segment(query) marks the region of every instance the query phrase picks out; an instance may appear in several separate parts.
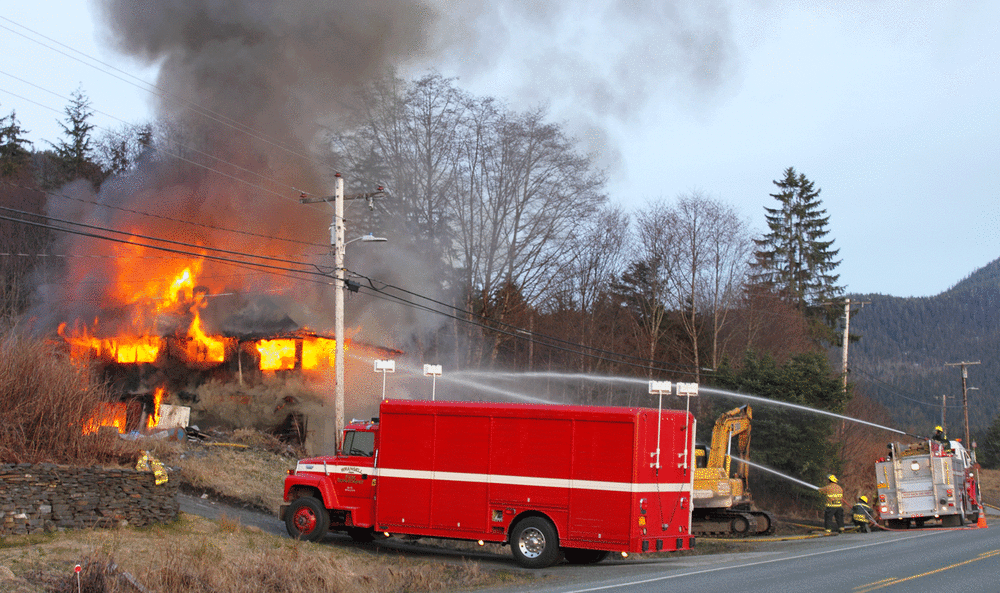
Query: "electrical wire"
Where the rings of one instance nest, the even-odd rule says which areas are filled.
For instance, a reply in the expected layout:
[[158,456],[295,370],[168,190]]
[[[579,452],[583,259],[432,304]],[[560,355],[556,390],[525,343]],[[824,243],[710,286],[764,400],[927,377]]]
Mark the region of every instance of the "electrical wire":
[[0,24],[0,27],[37,44],[81,63],[158,97],[172,101],[202,116],[224,125],[253,138],[267,143],[292,155],[309,161],[316,165],[325,166],[319,162],[295,151],[228,117],[177,96],[164,89],[143,80],[127,72],[49,37],[28,27],[1,15],[1,19],[71,51],[141,83],[141,85],[123,78],[50,46],[6,26]]
[[[646,363],[632,362],[623,359],[638,359],[631,356],[618,354],[613,352],[594,348],[588,346],[529,332],[505,323],[499,324],[514,329],[509,331],[472,319],[452,314],[407,300],[402,297],[385,292],[375,287],[372,280],[355,272],[350,272],[356,277],[366,278],[370,284],[366,288],[374,292],[372,296],[390,302],[433,313],[492,332],[522,340],[528,340],[533,336],[537,338],[549,338],[556,342],[570,345],[581,349],[596,350],[597,354],[541,341],[535,341],[541,346],[555,350],[588,357],[599,361],[616,364],[620,364],[649,371],[680,374],[693,376],[697,374],[693,371],[650,365],[648,359],[640,359]],[[416,296],[461,311],[456,307],[438,302],[433,299],[414,293],[410,293]],[[607,356],[617,357],[615,360]]]
[[[574,342],[524,329],[520,327],[500,321],[488,319],[482,316],[461,308],[408,290],[382,281],[377,281],[355,272],[351,272],[354,276],[368,280],[371,289],[379,292],[383,291],[373,286],[376,281],[385,288],[391,288],[455,311],[466,316],[480,319],[480,322],[472,322],[468,319],[445,314],[437,310],[427,309],[464,322],[474,323],[480,327],[522,339],[539,339],[587,350],[600,354],[617,357],[619,359],[629,359],[641,362],[640,368],[692,375],[712,375],[712,372],[706,372],[698,373],[679,367],[668,369],[661,367],[642,366],[649,362],[648,359],[617,353],[603,349]],[[541,345],[578,354],[584,354],[580,351],[558,348],[552,344],[542,342]],[[622,364],[630,364],[622,360],[614,361],[595,356],[593,357],[608,362],[618,362]],[[500,331],[491,325],[509,328],[511,331]]]
[[[915,403],[932,407],[939,409],[943,406],[939,403],[933,402],[929,402],[905,395],[895,386],[881,380],[863,371],[858,370],[852,367],[851,372],[853,375],[865,377],[870,382],[874,384],[881,389],[896,397]],[[960,409],[964,406],[958,405],[944,405],[945,408]]]
[[[0,215],[0,220],[4,220],[57,231],[129,245],[135,247],[141,247],[229,264],[302,280],[310,280],[306,278],[301,278],[292,274],[302,274],[329,278],[330,274],[322,271],[314,264],[315,271],[307,269],[300,270],[287,268],[259,262],[233,259],[209,254],[186,251],[157,245],[137,243],[122,239],[37,222]],[[199,246],[197,247],[203,249],[214,249]],[[292,262],[296,265],[303,265],[296,262]]]

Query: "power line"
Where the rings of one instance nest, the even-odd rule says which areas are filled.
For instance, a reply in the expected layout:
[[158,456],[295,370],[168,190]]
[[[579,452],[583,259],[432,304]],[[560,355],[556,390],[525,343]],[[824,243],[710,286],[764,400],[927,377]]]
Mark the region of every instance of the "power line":
[[[6,220],[32,226],[74,234],[82,236],[126,244],[135,247],[141,247],[215,261],[298,279],[317,282],[306,278],[300,278],[291,274],[303,274],[307,275],[329,277],[329,273],[324,273],[315,266],[316,271],[291,269],[259,262],[240,260],[207,254],[180,250],[157,245],[138,243],[112,237],[21,219],[0,215],[0,220]],[[296,265],[303,265],[296,262],[290,262]],[[213,249],[211,248],[198,247],[204,249]]]
[[323,166],[323,164],[293,150],[228,117],[177,96],[164,89],[143,80],[125,71],[104,62],[85,53],[44,35],[6,17],[0,16],[1,19],[82,56],[86,58],[140,82],[142,86],[97,67],[92,64],[54,48],[15,30],[2,25],[0,27],[42,46],[138,88],[149,93],[175,102],[202,116],[222,124],[251,137],[268,143],[295,156]]
[[[377,281],[352,271],[356,277],[363,277],[370,282],[377,282],[387,288],[391,288],[453,310],[459,313],[480,319],[481,323],[476,324],[487,329],[496,329],[489,326],[493,324],[507,328],[516,333],[500,332],[506,335],[513,335],[522,339],[533,339],[538,338],[587,350],[597,353],[616,357],[620,359],[629,359],[649,363],[648,359],[617,353],[599,348],[585,345],[548,335],[542,334],[500,321],[489,319],[477,314],[450,304],[439,301],[382,281]],[[697,374],[679,367],[669,372],[675,372],[693,375]],[[538,342],[544,346],[555,348],[552,344],[547,344],[543,342]],[[627,364],[623,361],[614,361],[606,359],[600,359],[609,362],[620,362]],[[669,370],[660,367],[653,370]],[[372,285],[373,290],[380,291]],[[447,315],[456,319],[461,318]]]
[[[667,368],[663,366],[652,366],[649,360],[605,350],[525,330],[517,326],[501,322],[495,322],[456,307],[393,285],[379,281],[379,283],[417,297],[459,312],[467,314],[480,320],[455,315],[413,302],[375,287],[372,279],[352,271],[352,275],[369,280],[368,288],[376,293],[375,297],[440,315],[496,333],[522,340],[541,338],[538,342],[541,346],[610,363],[621,364],[647,370],[696,376],[694,371],[684,370],[680,368]],[[555,343],[548,343],[543,340],[549,340]],[[630,359],[642,362],[629,362]],[[502,327],[489,325],[494,323]],[[511,328],[506,330],[500,327]],[[568,346],[559,346],[560,343]]]
[[[39,217],[48,220],[95,230],[166,243],[190,248],[210,250],[230,255],[242,256],[295,265],[313,265],[264,255],[257,255],[195,244],[130,232],[92,225],[28,212],[16,209],[0,206],[0,210],[18,214]],[[130,241],[123,241],[129,245],[146,246]]]

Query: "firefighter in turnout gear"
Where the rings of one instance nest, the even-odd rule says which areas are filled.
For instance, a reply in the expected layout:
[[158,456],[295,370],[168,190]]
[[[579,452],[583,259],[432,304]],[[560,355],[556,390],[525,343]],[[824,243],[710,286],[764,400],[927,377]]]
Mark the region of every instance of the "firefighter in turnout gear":
[[831,533],[835,526],[838,533],[842,532],[844,527],[843,513],[843,490],[838,483],[835,475],[831,474],[828,477],[828,484],[818,490],[825,496],[824,526],[826,533]]
[[947,453],[951,451],[950,441],[944,431],[943,427],[939,425],[935,427],[935,433],[931,440],[939,442],[942,452]]
[[871,533],[871,526],[874,522],[871,508],[868,504],[868,498],[862,494],[852,509],[852,518],[855,526],[859,532],[867,533]]

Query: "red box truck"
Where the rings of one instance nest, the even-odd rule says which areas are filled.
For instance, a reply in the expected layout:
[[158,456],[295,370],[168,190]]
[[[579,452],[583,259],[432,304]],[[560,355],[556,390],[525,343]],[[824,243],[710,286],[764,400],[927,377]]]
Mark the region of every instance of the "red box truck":
[[338,455],[301,459],[286,478],[280,515],[292,537],[319,541],[329,529],[345,531],[357,541],[369,540],[379,533],[509,543],[515,560],[525,567],[546,567],[563,557],[571,563],[597,563],[612,552],[635,553],[689,549],[696,543],[690,532],[695,420],[688,412],[649,409],[501,403],[383,400],[377,418],[346,425]]

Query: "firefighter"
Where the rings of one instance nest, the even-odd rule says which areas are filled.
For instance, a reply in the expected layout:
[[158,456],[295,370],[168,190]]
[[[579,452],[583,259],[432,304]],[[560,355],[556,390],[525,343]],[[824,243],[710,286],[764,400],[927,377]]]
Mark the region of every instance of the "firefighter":
[[830,474],[828,477],[828,484],[818,490],[825,496],[824,529],[826,533],[831,533],[836,525],[837,534],[843,532],[844,525],[843,499],[843,489],[838,485],[836,475]]
[[944,431],[943,427],[939,425],[935,427],[935,433],[931,440],[941,443],[941,447],[942,451],[947,452],[951,451],[950,441]]
[[868,498],[862,494],[852,509],[852,517],[854,525],[860,532],[867,533],[871,533],[871,526],[874,522],[872,516],[872,510],[868,503]]

